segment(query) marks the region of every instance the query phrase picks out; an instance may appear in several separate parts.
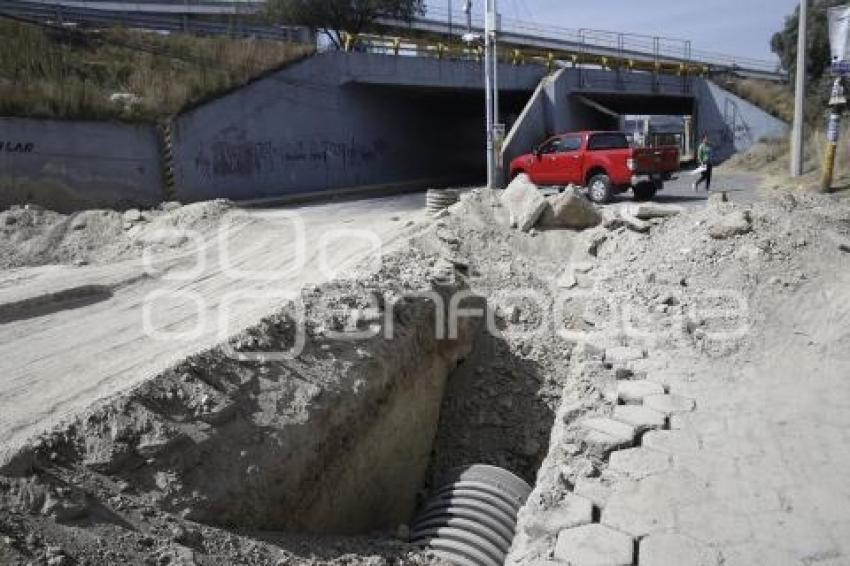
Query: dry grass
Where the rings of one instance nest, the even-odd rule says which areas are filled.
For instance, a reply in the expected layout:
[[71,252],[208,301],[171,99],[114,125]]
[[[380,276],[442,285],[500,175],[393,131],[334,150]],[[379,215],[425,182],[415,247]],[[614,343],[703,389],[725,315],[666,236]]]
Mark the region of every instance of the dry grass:
[[[173,114],[203,100],[224,93],[270,71],[312,53],[312,46],[271,41],[201,37],[180,34],[164,35],[118,29],[89,32],[57,30],[0,18],[0,111],[0,115],[13,116],[78,119],[119,119],[129,121],[149,121]],[[129,106],[109,102],[112,93],[130,93],[141,98],[140,102]]]
[[[787,138],[763,140],[749,150],[730,159],[724,166],[730,169],[758,173],[767,176],[767,185],[778,187],[800,186],[812,190],[819,190],[824,168],[826,145],[826,136],[824,130],[813,130],[808,134],[804,152],[804,177],[797,179],[792,179],[789,174],[790,168],[790,143]],[[850,186],[850,154],[842,150],[846,145],[846,140],[850,139],[850,123],[842,126],[841,136],[835,164],[833,186],[840,189]]]

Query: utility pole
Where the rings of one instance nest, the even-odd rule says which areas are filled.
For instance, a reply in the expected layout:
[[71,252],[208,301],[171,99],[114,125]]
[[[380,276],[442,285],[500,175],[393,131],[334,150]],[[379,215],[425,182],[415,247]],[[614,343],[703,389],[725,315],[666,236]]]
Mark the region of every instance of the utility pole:
[[497,17],[496,0],[485,0],[485,91],[487,142],[487,188],[496,189],[498,184],[497,145],[497,124],[499,115],[498,102],[498,65],[496,36],[497,26]]
[[828,192],[831,190],[833,180],[837,147],[840,135],[841,117],[847,104],[842,78],[839,77],[835,79],[829,103],[830,111],[830,115],[827,130],[827,146],[825,154],[824,169],[821,183],[823,191]]
[[808,0],[801,0],[799,14],[798,48],[797,55],[796,78],[795,110],[791,144],[791,176],[796,177],[802,176],[803,171],[804,143],[804,132],[803,132],[806,73],[807,23]]
[[452,11],[453,9],[452,0],[447,0],[448,6],[448,44],[450,49],[451,47],[453,35],[453,15]]

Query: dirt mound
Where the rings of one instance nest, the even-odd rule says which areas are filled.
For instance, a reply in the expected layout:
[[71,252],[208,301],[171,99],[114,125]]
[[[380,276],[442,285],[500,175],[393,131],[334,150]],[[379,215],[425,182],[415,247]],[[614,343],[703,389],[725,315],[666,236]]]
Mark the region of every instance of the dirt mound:
[[56,264],[103,264],[138,257],[146,247],[171,248],[185,244],[190,238],[185,234],[191,231],[203,233],[215,227],[220,219],[230,208],[230,201],[218,200],[181,206],[177,203],[167,203],[161,208],[143,211],[131,210],[122,214],[112,210],[90,210],[68,215],[60,214],[34,205],[14,206],[0,213],[0,269]]

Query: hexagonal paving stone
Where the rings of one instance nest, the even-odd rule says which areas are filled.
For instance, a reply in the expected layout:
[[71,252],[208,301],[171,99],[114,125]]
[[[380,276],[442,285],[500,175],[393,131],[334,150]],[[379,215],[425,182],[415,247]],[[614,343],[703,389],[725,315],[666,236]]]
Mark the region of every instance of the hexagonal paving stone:
[[649,430],[663,428],[666,424],[666,417],[664,414],[642,406],[634,405],[616,406],[613,415],[614,419],[625,423],[634,427],[639,435]]
[[637,381],[621,381],[617,383],[617,388],[619,399],[626,404],[641,404],[646,397],[653,395],[663,395],[665,391],[662,385],[655,382],[643,380]]
[[661,473],[669,469],[671,465],[670,456],[663,453],[643,448],[636,448],[618,451],[611,454],[609,465],[609,469],[616,472],[624,474],[633,479],[641,479],[656,474]]
[[559,534],[555,550],[555,558],[570,564],[578,566],[632,566],[634,554],[633,538],[602,525],[594,524],[563,531]]
[[555,535],[563,530],[592,523],[593,517],[593,503],[588,499],[575,495],[568,495],[554,507],[541,511],[534,512],[528,519],[525,525],[525,530],[531,537],[536,538]]
[[607,418],[592,418],[584,421],[580,424],[585,431],[584,441],[589,445],[590,453],[597,457],[604,457],[613,450],[633,446],[636,435],[635,427]]
[[640,542],[638,563],[642,566],[718,566],[719,558],[715,551],[681,535],[665,533],[661,534],[651,535]]
[[654,430],[646,433],[642,438],[642,446],[654,450],[670,454],[677,454],[698,452],[700,449],[699,441],[696,436],[687,432],[679,430]]
[[694,410],[696,402],[692,399],[675,395],[649,395],[644,398],[643,403],[645,407],[661,412],[667,415],[671,415],[681,413],[686,413]]
[[573,490],[575,494],[591,501],[593,505],[603,510],[612,494],[612,487],[598,478],[586,478],[582,477],[577,480]]
[[636,537],[668,531],[675,526],[675,518],[674,509],[707,501],[712,494],[697,477],[687,471],[673,469],[632,482],[618,484],[602,513],[601,523]]

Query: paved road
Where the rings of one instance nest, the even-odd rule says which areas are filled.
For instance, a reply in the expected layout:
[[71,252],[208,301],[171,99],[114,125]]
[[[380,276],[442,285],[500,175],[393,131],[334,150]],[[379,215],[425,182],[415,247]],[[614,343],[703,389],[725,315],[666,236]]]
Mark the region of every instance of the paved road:
[[[712,185],[712,192],[726,192],[733,201],[741,203],[751,202],[759,198],[758,189],[762,179],[757,175],[745,173],[727,171],[722,166],[714,169],[714,177]],[[663,191],[659,192],[655,199],[658,203],[676,204],[687,206],[698,206],[707,200],[709,194],[702,185],[697,193],[693,189],[692,184],[697,177],[693,176],[688,172],[682,172],[677,179],[666,183]],[[618,201],[626,201],[631,200],[631,193],[619,196]]]
[[[205,233],[200,253],[177,258],[158,258],[149,270],[136,260],[99,268],[63,268],[58,266],[18,270],[0,274],[0,302],[20,293],[60,291],[64,288],[107,284],[113,286],[85,304],[0,322],[0,454],[101,399],[123,391],[156,374],[189,355],[202,350],[256,322],[286,302],[284,295],[333,277],[337,272],[372,254],[375,245],[387,246],[412,229],[408,223],[422,218],[425,202],[423,193],[393,197],[281,209],[235,211],[223,219],[224,232]],[[297,222],[303,223],[302,238],[295,237]],[[351,230],[367,229],[372,239]]]

